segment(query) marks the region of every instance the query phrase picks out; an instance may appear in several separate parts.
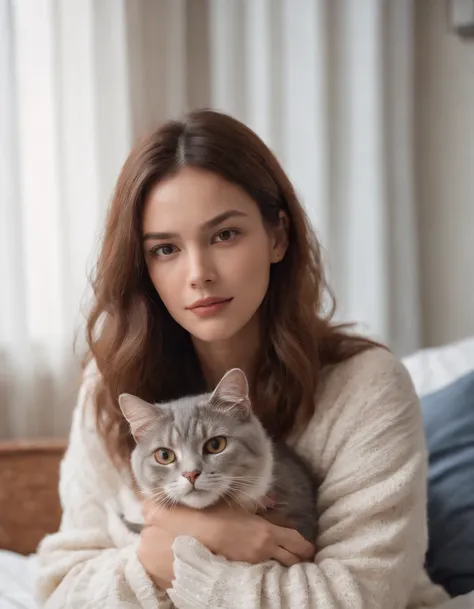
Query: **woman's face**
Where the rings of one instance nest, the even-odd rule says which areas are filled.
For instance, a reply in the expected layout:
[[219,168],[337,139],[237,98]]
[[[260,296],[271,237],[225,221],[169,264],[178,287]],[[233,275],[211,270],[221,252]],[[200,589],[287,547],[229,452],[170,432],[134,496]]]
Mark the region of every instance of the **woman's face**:
[[239,187],[227,181],[217,174],[193,168],[184,168],[176,174],[158,183],[151,191],[145,203],[142,224],[143,247],[148,270],[152,283],[172,317],[196,339],[207,342],[227,340],[243,329],[256,314],[268,289],[271,264],[282,259],[286,249],[286,241],[281,229],[270,230],[264,224],[257,204]]

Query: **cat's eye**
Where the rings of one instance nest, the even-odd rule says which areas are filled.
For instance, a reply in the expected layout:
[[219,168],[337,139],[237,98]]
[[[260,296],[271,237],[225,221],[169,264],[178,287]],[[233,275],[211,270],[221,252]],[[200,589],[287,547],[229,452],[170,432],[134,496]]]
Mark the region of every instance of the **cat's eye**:
[[212,454],[217,454],[222,452],[226,448],[227,444],[227,439],[223,436],[219,436],[210,439],[205,445],[205,452]]
[[170,465],[176,461],[176,455],[172,450],[164,448],[160,448],[155,451],[154,455],[155,459],[159,464],[166,465]]

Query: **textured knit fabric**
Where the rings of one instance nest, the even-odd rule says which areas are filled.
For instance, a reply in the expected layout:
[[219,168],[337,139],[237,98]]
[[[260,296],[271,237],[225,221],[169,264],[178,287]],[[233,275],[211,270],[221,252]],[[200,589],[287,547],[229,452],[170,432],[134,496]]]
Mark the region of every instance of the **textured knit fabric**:
[[304,430],[290,439],[290,443],[312,466],[320,485],[316,513],[319,530],[314,563],[305,563],[286,568],[273,561],[257,565],[233,562],[214,555],[193,538],[181,536],[175,539],[174,586],[166,592],[156,590],[136,557],[137,538],[126,530],[117,514],[140,512],[128,475],[114,468],[97,434],[91,415],[90,388],[94,382],[94,372],[89,373],[81,390],[71,432],[70,444],[61,468],[60,492],[64,513],[59,532],[45,539],[39,548],[40,566],[38,597],[49,608],[67,609],[140,607],[158,609],[174,606],[178,609],[307,609],[418,609],[436,606],[446,600],[445,594],[430,582],[423,568],[427,542],[426,509],[426,477],[427,461],[419,403],[407,371],[394,356],[382,349],[373,349],[326,370],[316,400],[316,413]]

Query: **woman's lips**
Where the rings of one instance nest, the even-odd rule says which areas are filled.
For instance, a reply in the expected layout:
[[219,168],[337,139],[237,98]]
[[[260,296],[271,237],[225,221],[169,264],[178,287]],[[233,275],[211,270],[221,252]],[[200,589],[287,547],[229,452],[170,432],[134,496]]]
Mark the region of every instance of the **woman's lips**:
[[197,301],[191,305],[188,309],[198,317],[209,317],[217,314],[223,310],[233,300],[232,298],[226,299],[209,298]]

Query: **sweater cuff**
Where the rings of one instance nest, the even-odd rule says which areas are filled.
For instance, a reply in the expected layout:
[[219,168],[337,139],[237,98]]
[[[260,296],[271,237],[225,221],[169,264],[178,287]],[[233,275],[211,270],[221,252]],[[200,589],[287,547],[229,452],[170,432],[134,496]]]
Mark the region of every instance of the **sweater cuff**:
[[[180,609],[203,609],[211,606],[210,602],[214,595],[215,589],[223,575],[227,561],[222,557],[214,555],[194,538],[185,536],[179,536],[174,540],[173,549],[175,555],[173,588],[167,590],[168,595],[176,607]],[[231,584],[227,580],[227,585]]]

